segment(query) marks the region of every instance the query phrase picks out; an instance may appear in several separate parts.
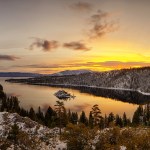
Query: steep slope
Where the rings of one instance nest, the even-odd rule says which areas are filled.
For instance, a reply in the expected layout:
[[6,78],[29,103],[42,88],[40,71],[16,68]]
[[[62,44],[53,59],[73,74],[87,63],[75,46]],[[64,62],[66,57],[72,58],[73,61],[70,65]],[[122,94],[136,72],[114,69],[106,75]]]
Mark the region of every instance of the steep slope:
[[[66,148],[66,144],[60,141],[59,142],[58,133],[58,128],[50,129],[37,123],[26,117],[22,117],[15,113],[1,112],[0,113],[0,149],[5,149],[9,148],[9,150],[17,148],[15,149],[19,150],[23,149],[32,150],[61,150],[64,148]],[[15,122],[19,128],[19,133],[18,133],[15,141],[11,138],[10,137],[11,130]]]

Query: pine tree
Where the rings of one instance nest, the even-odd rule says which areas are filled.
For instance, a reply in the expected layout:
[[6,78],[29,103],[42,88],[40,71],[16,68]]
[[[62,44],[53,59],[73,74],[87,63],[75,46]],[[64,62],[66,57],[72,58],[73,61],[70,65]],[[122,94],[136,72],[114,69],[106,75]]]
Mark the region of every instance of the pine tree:
[[63,126],[66,127],[66,125],[67,125],[69,121],[68,120],[67,112],[64,106],[64,112],[62,118],[63,118],[62,121]]
[[114,122],[115,118],[114,114],[111,112],[108,117],[108,124],[109,124],[113,122]]
[[115,120],[115,125],[121,127],[123,127],[123,122],[121,117],[117,114]]
[[97,126],[99,123],[101,118],[102,118],[100,109],[99,108],[97,104],[96,104],[92,107],[92,111],[90,112],[92,112],[93,120],[94,125]]
[[36,117],[34,109],[31,107],[29,113],[29,118],[30,118],[35,121],[36,119]]
[[75,113],[76,112],[72,112],[71,115],[70,122],[73,124],[77,124],[78,120],[78,116],[77,112]]
[[140,105],[134,113],[133,117],[132,122],[134,125],[138,125],[142,123],[143,123],[143,119],[144,115],[143,107]]
[[67,114],[68,118],[68,122],[72,123],[71,122],[71,113],[70,108]]
[[123,125],[124,127],[128,125],[126,114],[124,111],[123,118]]
[[13,105],[12,108],[13,111],[19,113],[20,111],[19,101],[17,97],[11,97]]
[[104,118],[101,118],[99,124],[100,129],[104,129],[105,127],[105,123]]
[[2,101],[1,110],[2,112],[7,110],[7,103],[6,98],[3,98]]
[[105,113],[104,122],[104,128],[107,128],[109,126],[108,119],[107,115]]
[[115,125],[118,126],[119,126],[120,122],[120,118],[118,114],[116,116]]
[[39,122],[42,124],[44,124],[44,117],[43,112],[42,112],[40,107],[39,106],[38,111],[36,114],[38,121]]
[[92,112],[90,110],[89,117],[89,123],[88,123],[90,128],[93,128],[94,125],[93,120]]
[[21,108],[19,114],[24,117],[28,116],[28,112],[23,108]]
[[52,123],[55,121],[55,117],[54,119],[55,114],[54,110],[49,106],[45,114],[45,125],[49,127],[51,127]]
[[150,126],[150,104],[146,104],[148,105],[145,105],[144,114],[144,121],[145,125]]
[[12,140],[14,143],[14,149],[16,149],[16,146],[18,142],[18,140],[19,128],[17,124],[15,123],[11,128],[11,129],[8,135],[7,139]]
[[97,131],[98,130],[92,129],[87,128],[84,124],[74,125],[70,123],[70,124],[67,125],[63,134],[63,137],[67,143],[67,150],[92,150],[93,148],[93,141],[95,138]]
[[56,103],[55,108],[56,106],[55,111],[56,111],[59,122],[59,133],[61,136],[61,132],[63,119],[64,111],[65,113],[64,103],[60,101],[56,101]]
[[87,127],[88,123],[88,120],[86,116],[84,111],[83,110],[80,116],[79,122],[85,124]]

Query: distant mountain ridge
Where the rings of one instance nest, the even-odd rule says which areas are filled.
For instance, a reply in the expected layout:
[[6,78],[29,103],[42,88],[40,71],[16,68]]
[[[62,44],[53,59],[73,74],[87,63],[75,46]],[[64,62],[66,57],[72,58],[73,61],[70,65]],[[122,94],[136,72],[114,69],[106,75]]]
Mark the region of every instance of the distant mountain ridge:
[[22,82],[30,84],[44,85],[53,86],[67,86],[71,87],[76,86],[90,87],[97,88],[111,89],[126,90],[130,90],[137,91],[143,94],[150,94],[150,67],[143,67],[139,68],[134,68],[128,69],[116,70],[104,72],[89,72],[81,74],[76,75],[58,76],[45,76],[29,79],[23,79],[17,80],[19,79],[13,80],[9,80],[7,81],[14,82]]
[[41,74],[35,73],[21,72],[0,72],[0,77],[38,77],[43,75]]
[[87,73],[92,73],[92,71],[91,70],[81,69],[79,70],[67,70],[59,72],[52,74],[49,75],[52,76],[59,76],[72,75],[77,75]]
[[47,76],[63,76],[67,75],[65,76],[72,75],[77,75],[87,73],[93,72],[90,70],[83,69],[79,70],[67,70],[59,72],[52,74],[43,74],[45,75],[36,73],[22,72],[0,72],[0,77],[32,77]]

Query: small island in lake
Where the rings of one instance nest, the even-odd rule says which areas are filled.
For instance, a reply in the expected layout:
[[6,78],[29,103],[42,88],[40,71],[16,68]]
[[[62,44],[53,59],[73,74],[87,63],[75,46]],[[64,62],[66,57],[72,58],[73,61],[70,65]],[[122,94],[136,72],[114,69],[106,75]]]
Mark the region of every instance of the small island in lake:
[[60,90],[55,93],[54,94],[57,98],[62,99],[66,99],[64,100],[74,98],[76,97],[73,95],[72,95],[64,90]]

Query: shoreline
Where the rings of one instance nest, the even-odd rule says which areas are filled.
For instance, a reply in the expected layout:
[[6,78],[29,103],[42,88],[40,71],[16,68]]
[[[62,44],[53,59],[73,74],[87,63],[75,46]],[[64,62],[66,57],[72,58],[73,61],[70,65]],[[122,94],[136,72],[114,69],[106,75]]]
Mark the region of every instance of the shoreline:
[[[129,89],[127,88],[123,88],[109,87],[102,87],[94,86],[82,85],[68,84],[56,84],[42,83],[35,83],[21,82],[12,82],[15,83],[21,83],[33,85],[49,86],[56,86],[71,87],[78,87],[93,88],[103,89],[110,90],[117,90],[128,91],[137,92],[143,95],[145,95],[150,96],[150,93],[140,91],[140,90]],[[5,82],[11,82],[13,81],[8,81],[8,80]]]

